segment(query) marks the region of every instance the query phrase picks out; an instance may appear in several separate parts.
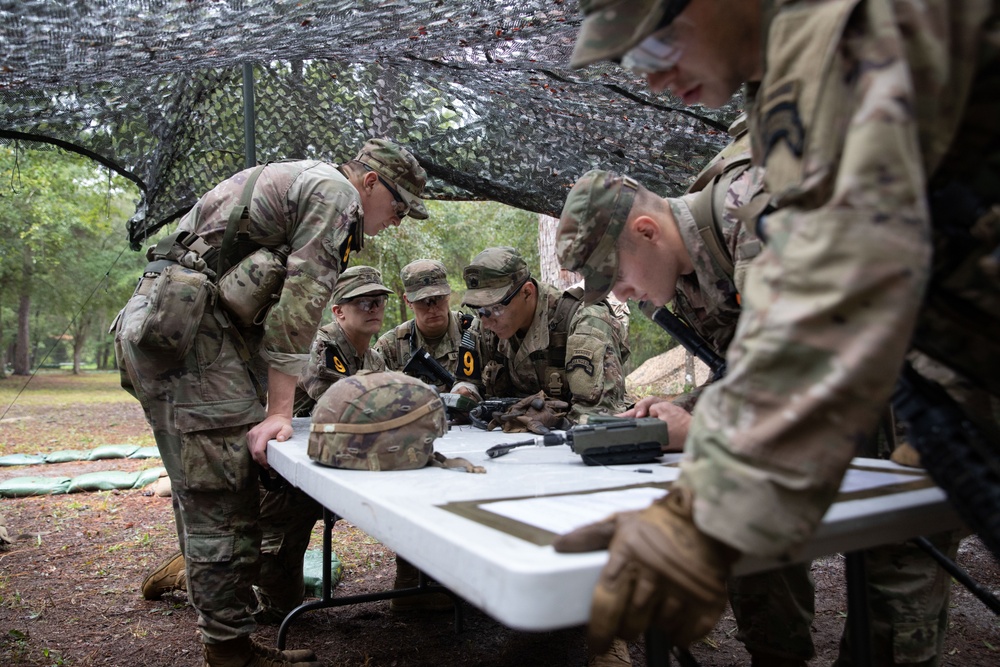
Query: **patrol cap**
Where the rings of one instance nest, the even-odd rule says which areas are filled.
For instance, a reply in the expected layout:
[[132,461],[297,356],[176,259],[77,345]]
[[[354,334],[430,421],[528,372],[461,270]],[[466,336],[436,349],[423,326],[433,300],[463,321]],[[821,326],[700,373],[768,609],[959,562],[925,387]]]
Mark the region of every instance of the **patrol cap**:
[[556,239],[556,251],[563,269],[581,273],[584,278],[584,302],[591,304],[609,295],[617,277],[618,265],[617,241],[631,210],[639,185],[634,179],[601,170],[591,170],[583,175],[569,192],[562,211]]
[[340,304],[348,300],[361,296],[387,294],[393,292],[389,288],[382,284],[382,278],[379,270],[371,266],[357,265],[349,268],[340,274],[331,298],[333,304]]
[[463,297],[463,303],[470,306],[485,306],[494,304],[504,299],[513,288],[521,284],[530,276],[526,263],[514,247],[490,247],[477,255],[464,270],[463,275],[467,290]]
[[435,389],[417,379],[396,371],[374,372],[362,371],[333,383],[319,398],[313,411],[307,453],[310,458],[321,464],[333,467],[360,470],[409,470],[424,467],[433,455],[433,441],[447,432],[447,420],[444,406]]
[[426,219],[428,214],[421,198],[427,177],[426,172],[410,152],[398,145],[385,139],[370,139],[354,159],[375,171],[392,185],[410,208],[408,215],[416,219]]
[[630,49],[654,32],[667,25],[682,12],[690,0],[580,0],[579,7],[585,17],[571,57],[571,67],[578,68],[603,60],[618,60]]
[[403,283],[405,297],[412,302],[435,296],[442,296],[451,294],[451,288],[448,282],[445,266],[437,260],[419,259],[408,264],[401,269],[400,277]]

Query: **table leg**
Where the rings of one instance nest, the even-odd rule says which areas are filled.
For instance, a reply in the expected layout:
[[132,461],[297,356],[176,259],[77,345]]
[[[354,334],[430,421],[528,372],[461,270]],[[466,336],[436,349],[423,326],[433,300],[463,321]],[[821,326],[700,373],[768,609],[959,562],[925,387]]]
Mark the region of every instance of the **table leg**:
[[351,605],[360,603],[378,601],[407,596],[424,594],[428,592],[442,592],[450,596],[455,601],[454,624],[455,632],[461,632],[463,625],[462,599],[450,590],[439,586],[429,586],[425,574],[420,570],[418,587],[335,598],[333,594],[333,586],[330,576],[330,565],[332,558],[332,535],[333,527],[340,517],[324,507],[323,514],[324,525],[323,532],[323,564],[322,597],[318,600],[302,604],[291,611],[283,620],[278,633],[277,644],[278,650],[284,650],[289,627],[296,618],[306,612],[317,609]]
[[851,652],[852,664],[856,667],[871,667],[871,643],[867,588],[867,578],[863,551],[853,551],[845,554],[848,601],[848,615],[847,622],[850,626],[851,636]]
[[278,632],[277,644],[278,650],[284,650],[287,633],[293,620],[307,611],[330,606],[333,599],[332,592],[333,587],[330,575],[330,569],[332,558],[332,531],[335,523],[341,518],[324,507],[323,512],[324,524],[322,538],[323,547],[322,562],[322,596],[319,601],[302,604],[295,608],[283,619]]
[[670,651],[671,645],[665,634],[661,631],[648,627],[645,633],[646,655],[646,661],[647,667],[670,667]]

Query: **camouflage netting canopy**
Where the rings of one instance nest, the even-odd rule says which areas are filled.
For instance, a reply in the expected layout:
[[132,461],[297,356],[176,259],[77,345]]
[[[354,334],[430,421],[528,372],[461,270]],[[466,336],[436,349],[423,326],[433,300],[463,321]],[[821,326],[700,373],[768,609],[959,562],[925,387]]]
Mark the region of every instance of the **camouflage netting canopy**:
[[581,174],[595,166],[630,174],[660,194],[680,194],[698,167],[727,141],[725,129],[736,110],[687,110],[667,96],[651,95],[639,80],[611,64],[570,71],[569,57],[581,18],[574,0],[465,1],[219,0],[0,0],[0,142],[27,149],[56,145],[88,155],[136,182],[143,195],[129,232],[135,248],[152,232],[183,214],[205,190],[244,167],[248,151],[244,139],[244,72],[252,67],[256,161],[309,158],[346,162],[369,137],[388,137],[409,147],[429,172],[428,197],[440,199],[490,199],[532,211],[557,215],[567,190]]

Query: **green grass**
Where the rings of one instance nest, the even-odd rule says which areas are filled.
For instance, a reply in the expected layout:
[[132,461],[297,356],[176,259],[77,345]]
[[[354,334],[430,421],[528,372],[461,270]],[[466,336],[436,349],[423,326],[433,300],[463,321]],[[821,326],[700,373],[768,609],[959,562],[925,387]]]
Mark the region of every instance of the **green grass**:
[[64,371],[51,371],[43,370],[32,376],[9,376],[0,380],[0,410],[6,410],[16,398],[16,404],[24,407],[71,403],[83,405],[120,402],[134,400],[120,385],[120,377],[118,371],[89,371],[76,376]]

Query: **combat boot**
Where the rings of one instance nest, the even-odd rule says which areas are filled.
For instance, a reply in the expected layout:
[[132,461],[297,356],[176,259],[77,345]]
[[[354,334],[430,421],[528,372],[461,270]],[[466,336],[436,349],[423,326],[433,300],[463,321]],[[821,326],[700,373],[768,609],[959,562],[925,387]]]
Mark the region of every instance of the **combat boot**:
[[151,600],[158,600],[164,593],[175,590],[186,591],[186,567],[183,555],[178,551],[160,565],[149,575],[144,580],[141,587],[141,593],[144,599]]
[[204,667],[322,667],[322,663],[315,660],[315,655],[312,651],[306,650],[280,651],[263,646],[246,635],[232,640],[213,644],[204,644]]
[[630,667],[632,663],[629,652],[627,643],[623,640],[615,637],[608,651],[603,654],[590,657],[588,663],[588,667]]
[[[390,599],[390,611],[395,612],[422,611],[448,611],[454,609],[454,602],[452,598],[444,593],[436,592]],[[419,570],[409,562],[397,556],[396,561],[396,575],[393,589],[416,588],[419,584]]]

